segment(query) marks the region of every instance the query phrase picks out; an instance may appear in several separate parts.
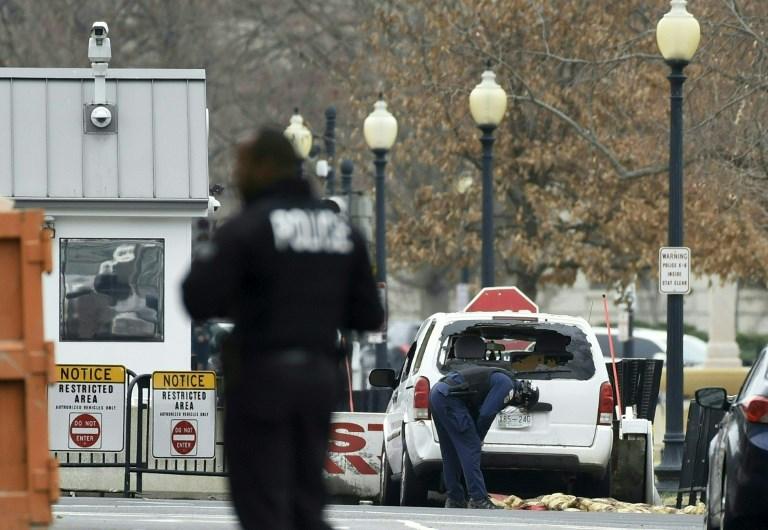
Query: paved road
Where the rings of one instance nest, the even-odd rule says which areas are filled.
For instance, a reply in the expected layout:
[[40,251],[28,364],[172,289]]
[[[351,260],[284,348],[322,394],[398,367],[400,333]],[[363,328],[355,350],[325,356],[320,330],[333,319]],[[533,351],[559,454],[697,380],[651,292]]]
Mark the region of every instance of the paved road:
[[[327,519],[336,530],[432,530],[513,529],[526,528],[540,530],[600,530],[636,528],[647,530],[701,530],[702,516],[676,515],[552,512],[447,510],[439,508],[414,508],[331,505],[327,511]],[[220,529],[226,530],[239,528],[230,504],[226,501],[96,498],[63,498],[54,508],[54,523],[50,530],[78,529],[83,530],[146,530],[182,528],[186,530]]]

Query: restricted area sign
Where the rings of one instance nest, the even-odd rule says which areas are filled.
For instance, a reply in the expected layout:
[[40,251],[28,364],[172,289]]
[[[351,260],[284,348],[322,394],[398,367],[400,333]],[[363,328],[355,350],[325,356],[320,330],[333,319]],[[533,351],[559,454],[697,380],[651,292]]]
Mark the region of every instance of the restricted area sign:
[[464,309],[464,312],[484,312],[507,311],[529,311],[533,313],[538,313],[539,309],[537,305],[521,291],[516,287],[512,286],[510,287],[487,287],[482,289],[469,303]]
[[187,371],[183,372],[153,372],[152,377],[152,409],[153,421],[152,450],[154,458],[213,458],[215,450],[216,416],[216,377],[214,372]]
[[690,248],[686,247],[661,247],[659,251],[659,290],[661,294],[688,294],[690,291]]
[[126,378],[126,370],[124,366],[114,365],[57,365],[55,371],[55,382],[48,387],[48,408],[50,449],[54,451],[99,451],[118,452],[123,450],[125,422]]

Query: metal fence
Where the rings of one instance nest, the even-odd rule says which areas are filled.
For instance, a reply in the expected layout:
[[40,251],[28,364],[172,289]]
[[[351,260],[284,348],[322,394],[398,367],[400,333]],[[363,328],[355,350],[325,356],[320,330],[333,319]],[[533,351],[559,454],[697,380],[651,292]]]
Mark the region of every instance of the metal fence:
[[[618,389],[623,407],[634,407],[636,417],[649,420],[653,423],[655,415],[664,361],[655,359],[627,358],[616,361],[617,374],[619,381]],[[610,361],[607,365],[609,380],[616,395],[617,389],[612,367]]]
[[677,508],[681,506],[684,494],[688,494],[688,505],[696,504],[697,494],[701,502],[705,501],[708,473],[708,450],[710,442],[716,433],[725,414],[725,411],[702,407],[695,401],[691,401],[689,408],[680,479],[676,502]]
[[[86,451],[61,451],[53,453],[62,468],[120,468],[124,470],[122,492],[124,497],[133,497],[143,492],[143,477],[149,474],[225,477],[229,474],[224,453],[223,426],[224,405],[221,396],[222,380],[217,380],[217,395],[215,449],[213,458],[155,458],[152,454],[152,423],[151,374],[138,375],[129,370],[125,404],[124,442],[122,451],[116,452]],[[353,391],[353,404],[355,412],[384,412],[392,390],[373,389],[368,391]],[[343,400],[336,411],[348,411],[348,400]]]
[[[153,458],[150,449],[152,418],[150,393],[151,374],[143,374],[133,379],[127,388],[127,404],[132,403],[133,392],[137,390],[136,423],[136,435],[132,437],[132,407],[128,406],[126,413],[126,449],[124,466],[124,482],[123,493],[125,497],[134,496],[143,490],[143,474],[163,474],[226,477],[227,473],[224,455],[221,422],[223,415],[223,407],[217,404],[216,411],[215,455],[213,459],[180,458]],[[131,474],[135,474],[135,489],[131,489]],[[132,447],[130,441],[134,442]]]

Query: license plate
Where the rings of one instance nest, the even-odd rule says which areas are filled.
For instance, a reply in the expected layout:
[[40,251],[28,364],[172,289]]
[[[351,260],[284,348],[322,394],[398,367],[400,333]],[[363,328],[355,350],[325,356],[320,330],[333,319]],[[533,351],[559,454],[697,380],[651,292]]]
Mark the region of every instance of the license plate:
[[506,429],[526,428],[532,425],[532,415],[529,413],[524,413],[517,411],[512,412],[502,412],[499,416],[499,428]]

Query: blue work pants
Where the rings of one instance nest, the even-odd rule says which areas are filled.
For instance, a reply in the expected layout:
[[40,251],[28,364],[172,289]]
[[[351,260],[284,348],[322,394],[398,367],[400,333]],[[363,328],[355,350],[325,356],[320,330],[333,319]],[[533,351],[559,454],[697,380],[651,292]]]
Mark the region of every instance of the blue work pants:
[[482,445],[482,439],[478,433],[476,424],[469,411],[466,404],[461,398],[448,395],[449,386],[443,382],[437,382],[430,392],[430,405],[438,436],[443,462],[443,472],[447,495],[457,501],[466,500],[466,495],[460,479],[463,473],[470,499],[482,499],[488,496],[480,464]]

